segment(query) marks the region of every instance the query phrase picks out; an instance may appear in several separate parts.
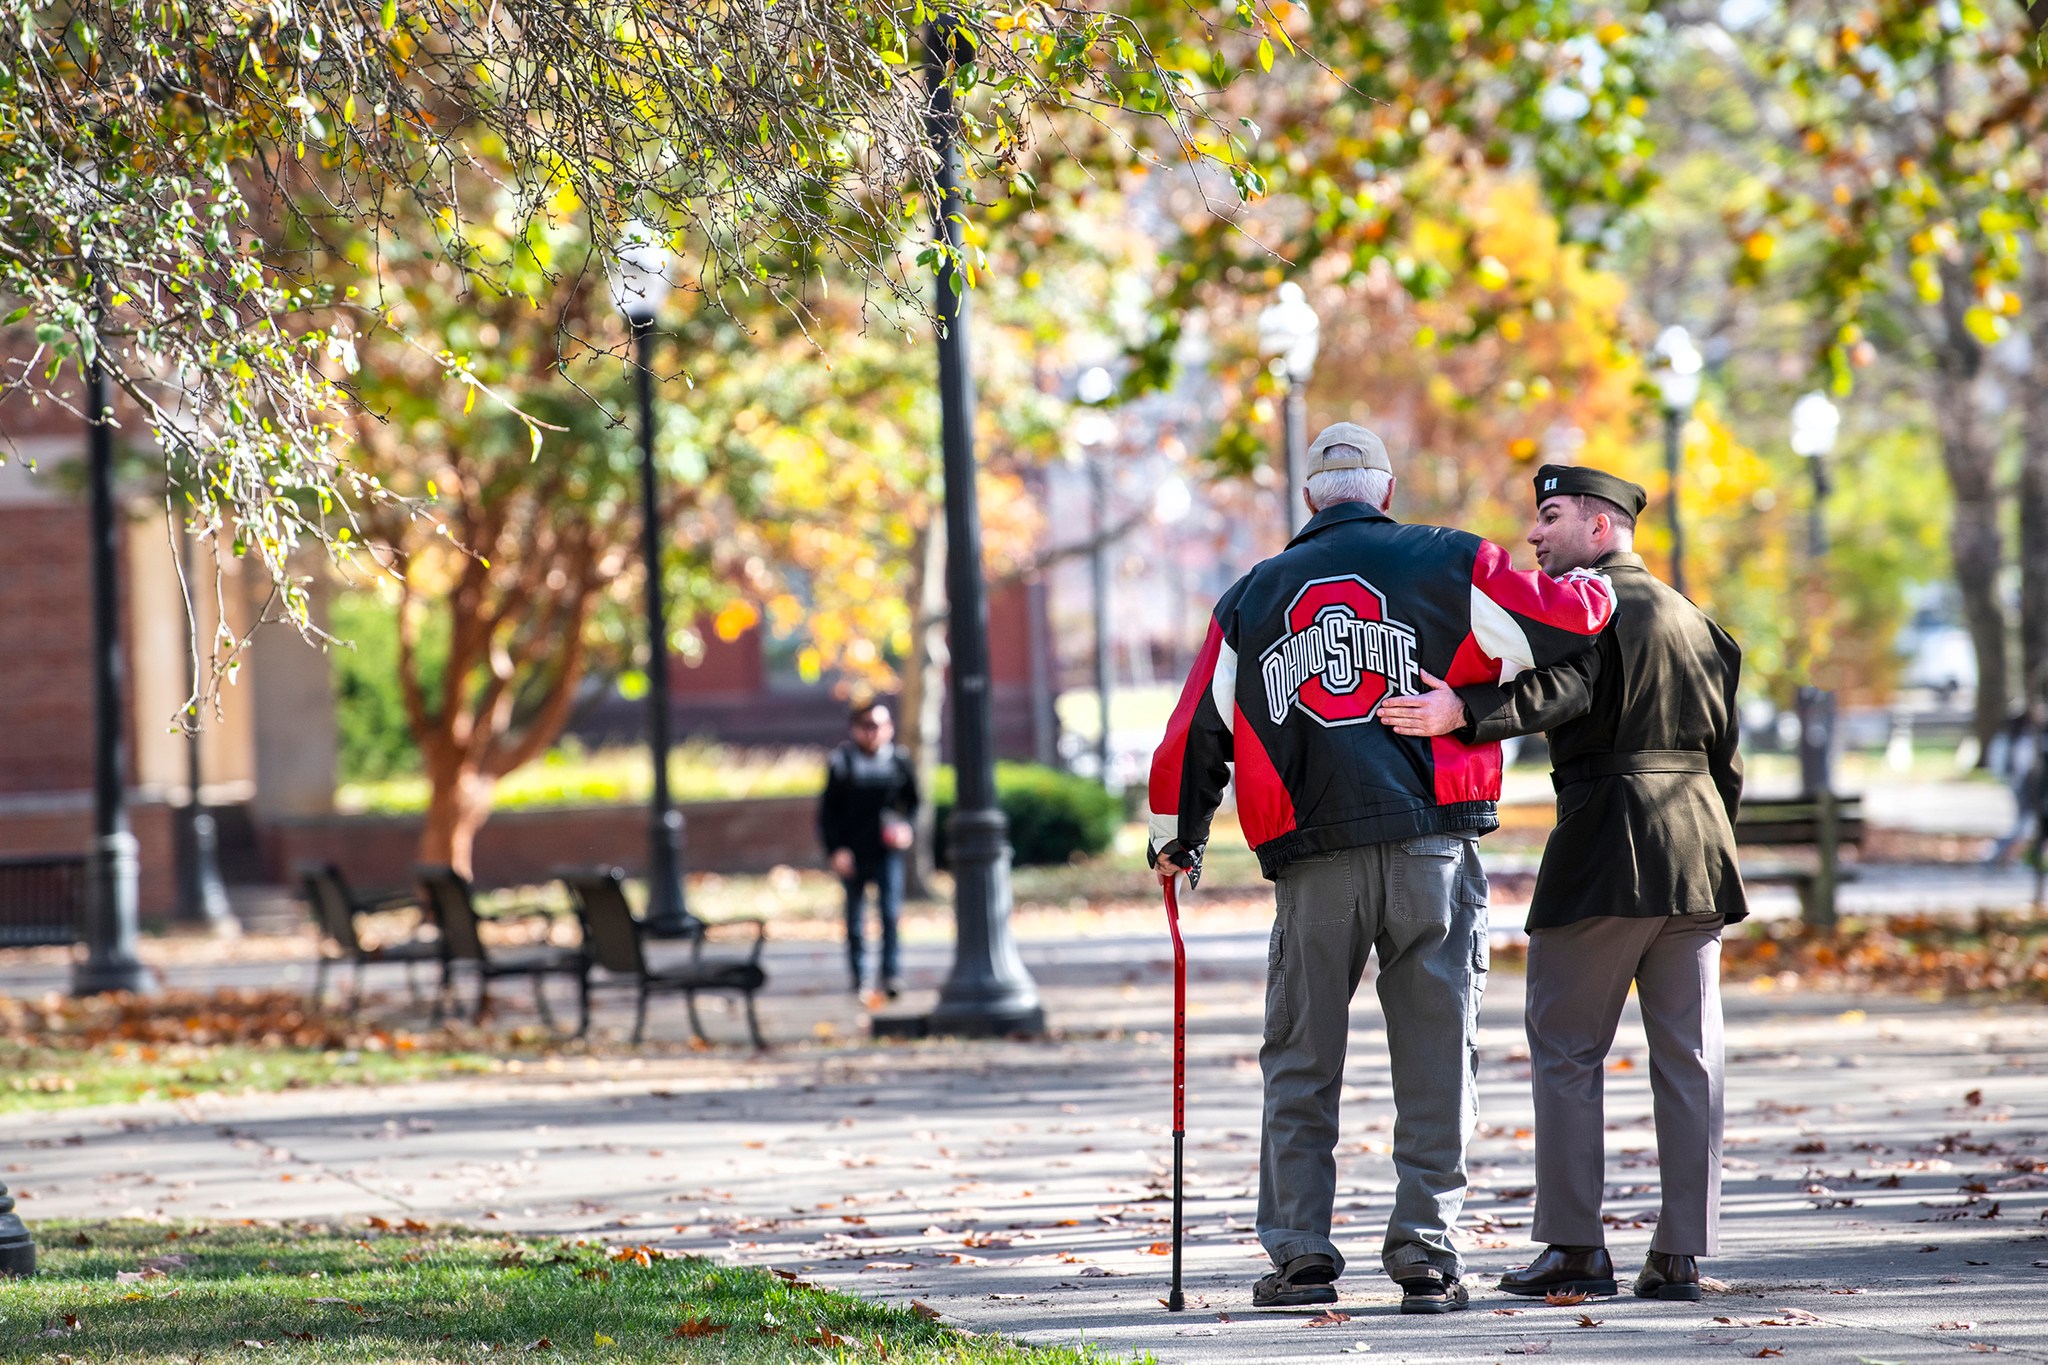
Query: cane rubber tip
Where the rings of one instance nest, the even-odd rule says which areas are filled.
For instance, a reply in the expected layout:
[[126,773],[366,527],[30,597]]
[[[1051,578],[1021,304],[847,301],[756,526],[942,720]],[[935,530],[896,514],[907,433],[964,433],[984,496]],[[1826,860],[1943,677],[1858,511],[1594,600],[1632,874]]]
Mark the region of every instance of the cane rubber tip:
[[1168,1312],[1180,1312],[1185,1310],[1185,1301],[1181,1292],[1176,1290],[1171,1292],[1166,1302]]

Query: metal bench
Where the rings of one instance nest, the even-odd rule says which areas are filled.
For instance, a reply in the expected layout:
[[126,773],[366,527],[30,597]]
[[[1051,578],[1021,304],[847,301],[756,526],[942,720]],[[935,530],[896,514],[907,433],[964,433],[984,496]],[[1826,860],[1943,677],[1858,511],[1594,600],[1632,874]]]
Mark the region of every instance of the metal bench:
[[[554,873],[570,891],[584,935],[584,951],[607,975],[598,979],[584,978],[583,1030],[587,1032],[590,1014],[588,1000],[591,989],[615,985],[634,987],[638,993],[632,1043],[642,1041],[649,995],[662,991],[683,994],[694,1036],[707,1042],[697,1011],[696,994],[706,992],[736,995],[743,1001],[751,1042],[758,1049],[766,1046],[759,1026],[754,997],[767,981],[760,959],[765,943],[765,920],[751,918],[705,923],[690,936],[691,954],[687,963],[650,966],[643,949],[644,926],[635,918],[625,895],[623,874],[618,868],[560,868]],[[705,957],[706,942],[712,933],[729,927],[753,933],[747,956]]]
[[448,972],[438,940],[419,937],[387,944],[367,945],[362,942],[356,927],[357,917],[385,910],[419,906],[419,896],[413,891],[359,893],[352,890],[339,867],[332,862],[300,862],[296,868],[302,896],[322,936],[312,1000],[316,1009],[324,1006],[328,970],[340,962],[353,966],[348,1012],[352,1015],[360,1008],[364,969],[371,965],[396,962],[405,966],[409,993],[416,1002],[419,993],[414,973],[416,964],[431,963],[441,966],[442,988],[446,989]]
[[1836,923],[1836,890],[1841,882],[1855,879],[1855,869],[1841,867],[1840,848],[1862,846],[1866,830],[1861,796],[1829,794],[1782,799],[1742,799],[1734,832],[1737,846],[1810,847],[1816,850],[1814,864],[1788,862],[1744,865],[1744,880],[1750,883],[1769,882],[1793,885],[1800,899],[1805,924],[1828,929]]
[[0,948],[73,945],[81,939],[86,890],[86,858],[82,855],[45,855],[0,858]]

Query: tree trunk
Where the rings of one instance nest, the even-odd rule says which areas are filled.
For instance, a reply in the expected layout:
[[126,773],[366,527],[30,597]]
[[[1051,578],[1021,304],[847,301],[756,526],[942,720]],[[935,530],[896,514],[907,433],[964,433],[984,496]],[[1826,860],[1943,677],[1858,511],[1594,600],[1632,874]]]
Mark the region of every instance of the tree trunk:
[[473,875],[473,855],[476,836],[491,813],[496,780],[478,772],[473,765],[459,761],[440,763],[429,761],[430,796],[419,848],[420,862],[448,866],[467,878]]
[[931,899],[936,826],[932,792],[942,744],[944,680],[948,660],[945,623],[945,533],[938,507],[934,506],[913,553],[915,557],[911,595],[912,615],[911,650],[904,663],[899,732],[911,756],[923,800],[915,817],[916,838],[906,870],[906,894],[921,899]]
[[1983,350],[1955,321],[1950,324],[1947,343],[1936,347],[1936,388],[1932,396],[1942,455],[1954,499],[1951,539],[1953,570],[1977,663],[1978,683],[1973,729],[1984,750],[2004,719],[2010,692],[2006,620],[1998,594],[1998,578],[2003,559],[1996,480],[1996,440],[1981,408],[1976,383],[1983,361]]
[[2048,251],[2035,251],[2032,263],[2032,288],[2027,311],[2032,320],[2030,369],[2026,382],[2019,484],[2020,638],[2024,694],[2048,704]]

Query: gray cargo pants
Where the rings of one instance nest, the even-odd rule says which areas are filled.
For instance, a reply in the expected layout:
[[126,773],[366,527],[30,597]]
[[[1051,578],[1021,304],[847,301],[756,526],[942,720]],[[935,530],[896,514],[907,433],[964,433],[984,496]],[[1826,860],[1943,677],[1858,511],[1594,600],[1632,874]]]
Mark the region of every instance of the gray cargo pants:
[[1430,835],[1296,860],[1277,877],[1277,914],[1269,949],[1265,1036],[1260,1056],[1265,1089],[1257,1228],[1261,1243],[1278,1267],[1303,1254],[1320,1253],[1345,1263],[1330,1237],[1336,1182],[1335,1148],[1353,997],[1370,951],[1378,955],[1377,989],[1386,1021],[1396,1115],[1392,1155],[1398,1183],[1381,1255],[1389,1275],[1424,1262],[1455,1276],[1463,1270],[1451,1233],[1467,1192],[1466,1148],[1476,1121],[1476,1026],[1487,966],[1487,885],[1473,838]]

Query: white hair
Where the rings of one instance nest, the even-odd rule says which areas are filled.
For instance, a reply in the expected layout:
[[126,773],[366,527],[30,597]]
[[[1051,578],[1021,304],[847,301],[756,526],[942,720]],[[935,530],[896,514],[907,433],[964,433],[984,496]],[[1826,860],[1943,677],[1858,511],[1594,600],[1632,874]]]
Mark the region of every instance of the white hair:
[[[1324,471],[1310,475],[1305,486],[1309,498],[1318,510],[1345,502],[1361,502],[1378,509],[1387,504],[1394,479],[1388,471],[1374,468],[1359,469],[1351,468]],[[1325,451],[1330,454],[1359,454],[1355,447],[1334,444]]]

